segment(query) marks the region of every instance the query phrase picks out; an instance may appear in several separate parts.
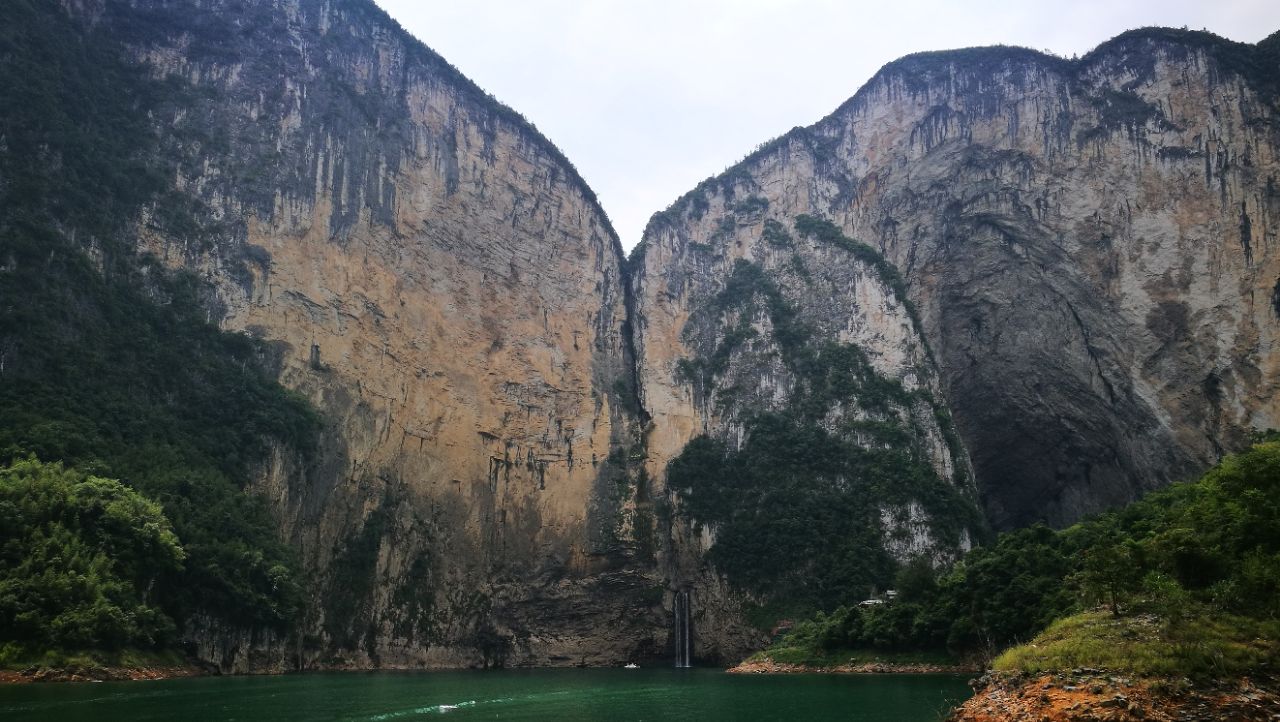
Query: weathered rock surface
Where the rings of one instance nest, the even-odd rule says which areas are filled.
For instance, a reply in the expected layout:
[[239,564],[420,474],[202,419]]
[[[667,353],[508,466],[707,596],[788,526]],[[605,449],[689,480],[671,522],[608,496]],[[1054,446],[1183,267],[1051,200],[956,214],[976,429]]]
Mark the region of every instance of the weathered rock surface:
[[594,196],[559,152],[513,111],[499,105],[368,2],[305,0],[251,3],[188,0],[175,3],[85,3],[70,6],[92,32],[113,34],[173,100],[153,119],[166,152],[182,159],[172,194],[145,211],[138,223],[142,246],[174,266],[197,270],[211,284],[222,326],[268,339],[279,349],[282,381],[314,401],[328,423],[321,463],[301,470],[283,452],[261,480],[313,580],[304,641],[295,644],[250,630],[187,629],[192,646],[230,672],[298,664],[338,667],[509,664],[611,664],[656,654],[667,644],[659,578],[635,557],[622,506],[634,489],[624,449],[635,441],[622,251]]
[[[1254,48],[1200,33],[1153,30],[1127,33],[1074,62],[1007,47],[914,55],[888,65],[829,118],[773,141],[721,176],[709,180],[652,221],[640,252],[638,341],[645,405],[659,422],[658,449],[673,449],[698,428],[701,416],[671,378],[672,360],[681,353],[679,334],[699,296],[685,292],[707,263],[689,248],[706,246],[708,258],[753,257],[762,221],[810,213],[832,220],[848,235],[878,248],[904,276],[939,365],[942,387],[970,454],[989,519],[1000,528],[1042,520],[1062,525],[1202,469],[1253,431],[1277,425],[1278,257],[1274,250],[1280,202],[1276,181],[1280,132],[1276,111],[1277,35]],[[802,263],[825,269],[837,262],[806,246],[795,249]],[[903,339],[881,333],[870,341],[881,351],[904,348]],[[871,297],[854,306],[876,314],[879,303]]]

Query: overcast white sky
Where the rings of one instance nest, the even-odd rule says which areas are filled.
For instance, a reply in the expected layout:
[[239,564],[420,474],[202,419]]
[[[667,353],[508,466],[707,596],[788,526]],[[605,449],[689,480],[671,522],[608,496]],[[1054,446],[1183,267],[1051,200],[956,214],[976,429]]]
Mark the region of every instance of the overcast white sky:
[[1280,3],[1276,0],[1064,0],[1052,3],[1027,0],[914,1],[749,0],[375,0],[405,27],[493,95],[528,118],[568,156],[600,198],[628,250],[638,241],[647,219],[700,181],[726,168],[763,142],[797,125],[810,125],[836,108],[887,62],[911,52],[1004,43],[1051,51],[1061,55],[1081,54],[1126,29],[1150,25],[1203,28],[1235,40],[1253,43],[1280,29]]

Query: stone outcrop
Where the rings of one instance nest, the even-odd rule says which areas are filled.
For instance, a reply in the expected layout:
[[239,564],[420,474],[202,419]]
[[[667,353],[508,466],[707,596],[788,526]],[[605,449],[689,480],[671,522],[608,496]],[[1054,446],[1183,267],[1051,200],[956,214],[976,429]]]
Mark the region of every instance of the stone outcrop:
[[1095,670],[1074,670],[1070,672],[1038,675],[1003,675],[991,673],[971,682],[976,695],[948,715],[948,722],[1049,722],[1084,720],[1102,722],[1174,721],[1211,722],[1218,720],[1273,720],[1280,714],[1280,695],[1274,678],[1236,679],[1194,683],[1186,678],[1138,678]]

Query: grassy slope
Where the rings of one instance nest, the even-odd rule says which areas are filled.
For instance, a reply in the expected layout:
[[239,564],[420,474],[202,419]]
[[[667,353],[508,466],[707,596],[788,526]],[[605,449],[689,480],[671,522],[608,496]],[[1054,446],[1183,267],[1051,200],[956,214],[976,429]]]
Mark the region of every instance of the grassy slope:
[[1199,612],[1190,615],[1173,624],[1149,614],[1116,617],[1105,611],[1088,611],[1060,619],[1029,643],[1011,648],[998,657],[993,664],[995,671],[1036,673],[1069,670],[1087,667],[1148,677],[1226,678],[1275,670],[1280,657],[1280,622],[1258,620],[1228,614]]

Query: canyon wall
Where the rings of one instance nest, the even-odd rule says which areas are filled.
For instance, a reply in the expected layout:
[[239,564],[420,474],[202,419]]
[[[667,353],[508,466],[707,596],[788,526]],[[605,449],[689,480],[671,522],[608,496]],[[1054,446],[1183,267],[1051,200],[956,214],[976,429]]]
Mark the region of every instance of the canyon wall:
[[312,402],[326,421],[318,455],[307,461],[282,446],[256,479],[302,563],[309,602],[296,632],[262,631],[196,615],[184,630],[191,649],[226,671],[303,668],[614,664],[671,658],[675,599],[691,600],[694,658],[729,660],[758,645],[778,618],[883,590],[901,563],[952,561],[988,531],[1042,521],[1062,525],[1198,471],[1277,419],[1275,334],[1280,317],[1277,37],[1251,47],[1188,31],[1135,30],[1071,62],[1018,48],[988,48],[910,56],[887,66],[832,116],[773,141],[655,216],[629,261],[593,193],[555,146],[364,0],[63,0],[82,32],[110,38],[149,81],[146,117],[171,176],[132,221],[138,249],[203,279],[211,321],[266,341],[282,382]]
[[[758,253],[763,221],[787,224],[798,214],[815,214],[881,253],[902,274],[940,368],[942,390],[970,454],[988,518],[1001,529],[1043,520],[1058,526],[1131,500],[1143,491],[1190,477],[1259,429],[1275,427],[1280,264],[1275,249],[1280,196],[1275,187],[1280,129],[1276,114],[1277,35],[1254,47],[1184,30],[1141,30],[1125,34],[1075,61],[1015,48],[985,48],[909,56],[885,67],[845,105],[812,127],[795,129],[694,190],[651,222],[640,251],[639,334],[644,399],[655,418],[695,419],[666,354],[698,297],[644,287],[644,279],[684,276],[697,267],[688,248],[707,246],[706,256],[728,260]],[[833,262],[802,245],[798,262],[829,269]],[[684,431],[668,430],[673,449],[689,435],[689,422]]]
[[627,456],[638,437],[627,332],[622,250],[605,214],[575,170],[547,140],[366,2],[306,0],[249,3],[194,0],[176,3],[90,3],[73,7],[91,31],[115,35],[168,98],[153,119],[164,153],[179,159],[171,192],[144,208],[137,223],[140,247],[174,267],[194,270],[210,284],[219,325],[267,340],[279,355],[280,379],[315,403],[327,423],[319,460],[302,469],[283,449],[257,489],[271,498],[311,580],[303,639],[288,649],[276,638],[202,623],[189,630],[200,653],[229,671],[288,665],[339,667],[519,664],[608,664],[666,653],[664,589],[653,569],[649,539],[632,539],[626,505],[635,493],[635,461]]

